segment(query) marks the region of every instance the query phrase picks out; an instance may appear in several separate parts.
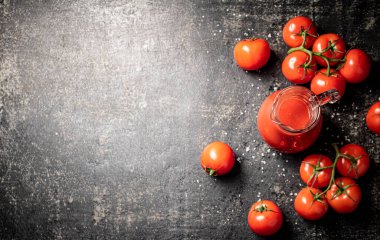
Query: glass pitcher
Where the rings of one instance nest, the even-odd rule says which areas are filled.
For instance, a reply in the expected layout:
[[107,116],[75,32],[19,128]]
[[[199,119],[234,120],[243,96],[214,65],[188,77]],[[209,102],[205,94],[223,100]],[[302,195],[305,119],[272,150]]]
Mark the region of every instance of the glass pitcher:
[[339,92],[335,89],[316,95],[307,88],[300,86],[291,86],[275,92],[266,98],[259,110],[257,122],[258,130],[266,143],[273,148],[281,152],[288,153],[294,153],[302,151],[311,146],[316,140],[320,134],[322,126],[322,121],[321,106],[327,103],[333,103],[340,99]]

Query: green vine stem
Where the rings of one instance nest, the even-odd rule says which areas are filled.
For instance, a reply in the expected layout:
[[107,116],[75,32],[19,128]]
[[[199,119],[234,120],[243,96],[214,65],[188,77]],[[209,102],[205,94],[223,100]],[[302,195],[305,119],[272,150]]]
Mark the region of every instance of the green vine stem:
[[332,172],[329,184],[326,189],[322,192],[318,194],[315,195],[315,199],[320,199],[323,195],[327,193],[328,189],[329,191],[332,185],[335,181],[336,166],[339,158],[341,157],[346,158],[353,162],[357,162],[359,160],[354,157],[353,156],[341,153],[337,145],[334,143],[332,145],[335,151],[335,158],[332,166],[321,167],[317,170],[329,169],[327,168],[332,168]]
[[308,54],[309,58],[307,63],[302,67],[306,68],[310,67],[312,60],[313,55],[321,58],[325,61],[327,66],[327,70],[325,74],[326,76],[330,76],[331,75],[330,71],[331,67],[330,66],[330,62],[340,62],[344,63],[345,62],[345,58],[341,59],[334,58],[330,58],[323,56],[324,53],[332,49],[334,49],[335,45],[335,43],[333,43],[329,42],[327,47],[321,52],[314,52],[305,48],[307,33],[307,31],[301,31],[300,35],[302,36],[303,40],[302,44],[298,47],[292,48],[286,53],[289,54],[296,51],[301,51],[307,54]]

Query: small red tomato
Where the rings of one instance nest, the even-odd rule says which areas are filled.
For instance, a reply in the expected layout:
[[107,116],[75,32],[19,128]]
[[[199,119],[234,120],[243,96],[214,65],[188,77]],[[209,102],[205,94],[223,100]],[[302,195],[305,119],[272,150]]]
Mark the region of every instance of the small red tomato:
[[260,200],[252,205],[248,215],[248,224],[252,231],[259,235],[264,236],[269,236],[274,234],[281,228],[283,221],[283,216],[281,211],[279,207],[273,202],[269,200]]
[[361,192],[360,188],[353,179],[343,177],[335,180],[334,184],[331,187],[327,192],[326,195],[329,204],[336,212],[341,213],[350,213],[354,211],[358,206],[361,200]]
[[[338,59],[342,59],[344,56],[346,51],[346,47],[344,42],[342,38],[338,35],[333,33],[328,33],[330,34],[324,34],[319,36],[315,41],[312,48],[312,51],[318,53],[322,53],[322,57],[323,56],[327,58]],[[314,56],[318,64],[324,67],[327,67],[327,64],[325,60],[318,56]],[[329,61],[330,66],[335,66],[338,62],[336,61]]]
[[270,57],[270,49],[269,45],[267,41],[263,39],[244,39],[236,44],[234,51],[234,57],[236,62],[242,69],[247,70],[257,70],[263,67],[268,61]]
[[353,49],[348,51],[345,58],[345,62],[341,68],[339,70],[340,72],[347,82],[352,83],[359,83],[365,80],[368,76],[370,72],[371,66],[371,61],[367,54],[363,51],[359,49]]
[[339,98],[340,98],[344,95],[346,87],[346,83],[344,79],[341,74],[333,69],[330,69],[330,76],[326,76],[327,69],[321,69],[314,77],[311,82],[310,88],[312,92],[313,92],[317,95],[324,92],[332,89],[336,89],[339,93]]
[[327,187],[330,181],[332,172],[332,168],[325,168],[331,166],[332,167],[333,163],[329,157],[319,154],[312,154],[304,159],[300,167],[300,174],[302,181],[310,187],[319,188]]
[[317,67],[314,58],[312,58],[311,63],[306,69],[305,65],[309,62],[309,56],[307,53],[300,51],[295,51],[286,56],[282,64],[282,72],[286,79],[287,79],[291,82],[298,84],[304,84],[310,81],[314,76],[317,69]]
[[298,194],[296,198],[295,197],[294,205],[296,212],[303,218],[309,220],[317,220],[324,216],[326,213],[328,209],[328,203],[324,196],[320,196],[317,200],[316,195],[321,193],[322,191],[320,189],[314,188],[303,188]]
[[356,144],[347,144],[340,149],[340,152],[344,154],[352,157],[352,159],[351,159],[344,157],[339,157],[338,161],[336,166],[338,171],[342,176],[347,177],[354,178],[358,178],[365,174],[369,168],[369,166],[370,162],[368,154],[364,148]]
[[305,45],[304,47],[308,49],[312,46],[317,36],[317,30],[315,26],[312,21],[308,18],[303,16],[299,16],[291,19],[286,23],[283,29],[283,37],[284,41],[288,46],[292,48],[301,46],[303,39],[301,35],[302,32],[306,32],[306,40]]
[[219,176],[224,175],[231,171],[235,163],[235,155],[233,151],[230,146],[222,142],[213,142],[205,147],[201,155],[201,164],[202,168],[212,176]]
[[373,132],[380,135],[380,101],[377,102],[371,106],[367,113],[366,118],[366,123],[369,129]]

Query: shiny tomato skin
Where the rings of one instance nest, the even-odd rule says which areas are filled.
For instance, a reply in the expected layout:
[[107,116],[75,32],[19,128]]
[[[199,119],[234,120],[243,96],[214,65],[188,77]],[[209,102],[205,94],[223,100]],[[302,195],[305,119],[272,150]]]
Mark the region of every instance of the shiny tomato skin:
[[[269,200],[260,200],[252,205],[248,215],[248,224],[252,231],[258,235],[263,236],[269,236],[274,234],[281,228],[283,221],[283,216],[281,211],[279,207],[273,202]],[[261,212],[260,211],[260,207],[264,205],[267,209]]]
[[333,163],[329,157],[319,154],[312,154],[305,158],[302,162],[300,168],[300,174],[302,181],[310,187],[318,188],[322,188],[327,187],[330,181],[331,176],[332,172],[332,168],[325,169],[321,170],[315,175],[313,175],[314,165],[316,168],[319,164],[319,167],[324,167],[331,166],[334,164]]
[[[342,214],[349,213],[355,211],[359,204],[361,200],[362,195],[360,187],[356,184],[355,180],[346,177],[342,177],[336,179],[334,183],[331,187],[326,193],[326,197],[330,206],[337,212]],[[346,193],[342,192],[339,196],[339,187],[343,187],[350,186],[345,189]]]
[[355,166],[353,166],[351,162],[348,158],[340,157],[338,159],[336,167],[338,171],[342,176],[352,178],[358,178],[362,176],[366,173],[369,168],[370,162],[368,154],[364,148],[356,144],[350,144],[343,146],[340,150],[340,152],[344,154],[352,156],[357,159],[358,159],[356,163],[356,169],[355,171]]
[[371,106],[367,113],[366,118],[366,123],[368,128],[374,133],[380,135],[380,101],[378,101]]
[[287,79],[291,82],[297,84],[304,84],[310,81],[314,76],[317,69],[317,67],[314,59],[313,57],[311,63],[310,68],[306,68],[306,73],[302,66],[308,62],[309,60],[309,56],[307,53],[300,51],[295,51],[286,56],[283,62],[282,63],[282,72],[286,79]]
[[333,69],[330,69],[330,76],[326,76],[327,69],[325,68],[320,70],[319,71],[314,77],[311,82],[310,88],[312,92],[313,92],[317,95],[324,92],[332,89],[336,89],[339,93],[340,98],[344,95],[346,87],[346,83],[345,80],[341,74]]
[[215,170],[214,176],[219,176],[224,175],[231,171],[235,163],[235,155],[233,151],[230,146],[225,143],[221,142],[213,142],[206,146],[203,151],[201,155],[201,166],[206,172],[210,172],[211,170]]
[[314,188],[303,188],[298,194],[295,199],[294,204],[295,209],[298,214],[303,218],[309,220],[317,220],[323,217],[326,213],[328,209],[328,205],[327,201],[323,195],[322,199],[319,201],[314,201],[313,203],[314,197],[312,194],[318,194],[322,192],[320,189]]
[[[303,16],[299,16],[291,19],[286,23],[283,29],[283,39],[286,44],[290,47],[292,48],[301,46],[303,40],[302,36],[298,36],[303,28],[303,30],[308,30],[309,35],[306,38],[305,48],[310,48],[313,44],[316,38],[317,34],[317,30],[315,26],[312,21],[308,18]],[[314,36],[309,36],[312,35]]]
[[247,70],[257,70],[263,67],[268,61],[270,57],[270,47],[268,43],[265,39],[244,39],[236,44],[234,50],[234,57],[236,62],[242,69]]
[[347,82],[355,84],[364,81],[368,76],[370,72],[371,68],[371,60],[367,54],[363,51],[359,49],[352,49],[347,52],[345,59],[345,62],[341,68],[339,70],[340,72]]
[[[333,49],[327,51],[322,54],[322,56],[329,58],[342,59],[344,56],[346,51],[346,47],[344,42],[342,38],[338,35],[334,33],[327,33],[329,34],[324,34],[319,36],[315,41],[313,45],[312,50],[313,52],[320,53],[325,49],[328,47],[329,41],[331,44],[335,44]],[[324,67],[327,67],[327,63],[321,57],[317,56],[315,56],[315,58],[318,64]],[[329,62],[330,66],[334,66],[339,63],[336,61],[331,61]]]

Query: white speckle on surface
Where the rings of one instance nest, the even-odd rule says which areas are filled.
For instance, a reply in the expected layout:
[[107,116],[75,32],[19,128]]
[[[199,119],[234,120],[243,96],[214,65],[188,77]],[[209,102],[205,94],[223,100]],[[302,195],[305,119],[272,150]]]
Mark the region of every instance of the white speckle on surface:
[[271,33],[269,33],[268,36],[268,38],[271,38]]
[[250,151],[250,147],[248,145],[246,148],[246,152],[249,152]]

